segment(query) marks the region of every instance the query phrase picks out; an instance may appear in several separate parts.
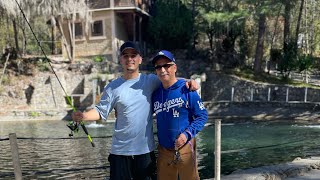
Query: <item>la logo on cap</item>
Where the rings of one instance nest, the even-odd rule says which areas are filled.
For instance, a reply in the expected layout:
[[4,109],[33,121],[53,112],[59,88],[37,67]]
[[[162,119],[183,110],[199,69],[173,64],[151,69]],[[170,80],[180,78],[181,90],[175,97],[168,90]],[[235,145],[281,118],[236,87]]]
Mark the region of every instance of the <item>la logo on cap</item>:
[[165,54],[161,51],[157,54],[159,55],[163,55]]

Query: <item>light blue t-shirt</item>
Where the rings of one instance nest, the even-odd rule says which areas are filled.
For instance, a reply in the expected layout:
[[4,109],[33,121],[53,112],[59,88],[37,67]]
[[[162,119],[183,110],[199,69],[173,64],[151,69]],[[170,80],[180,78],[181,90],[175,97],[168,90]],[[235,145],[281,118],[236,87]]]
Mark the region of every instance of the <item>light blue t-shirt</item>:
[[114,109],[117,111],[117,118],[115,122],[115,126],[112,141],[111,153],[118,155],[137,155],[149,153],[155,149],[155,146],[153,132],[153,126],[151,104],[151,99],[153,91],[159,87],[161,82],[160,81],[155,74],[139,74],[138,78],[126,80],[121,77],[109,83],[104,89],[100,102],[95,107],[103,120],[106,120],[110,112]]

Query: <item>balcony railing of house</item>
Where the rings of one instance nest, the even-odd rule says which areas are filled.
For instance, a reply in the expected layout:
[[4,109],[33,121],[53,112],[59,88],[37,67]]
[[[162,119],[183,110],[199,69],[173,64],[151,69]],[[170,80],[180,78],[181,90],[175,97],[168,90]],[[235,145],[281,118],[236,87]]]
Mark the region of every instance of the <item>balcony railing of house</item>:
[[[137,7],[146,12],[150,12],[149,11],[151,5],[151,1],[153,0],[114,0],[114,6],[117,7]],[[110,0],[89,0],[88,4],[89,4],[90,9],[97,9],[110,8]]]
[[90,9],[97,9],[110,8],[110,0],[89,0],[88,3]]
[[115,7],[137,7],[146,12],[150,12],[149,11],[151,5],[151,1],[153,0],[115,0]]

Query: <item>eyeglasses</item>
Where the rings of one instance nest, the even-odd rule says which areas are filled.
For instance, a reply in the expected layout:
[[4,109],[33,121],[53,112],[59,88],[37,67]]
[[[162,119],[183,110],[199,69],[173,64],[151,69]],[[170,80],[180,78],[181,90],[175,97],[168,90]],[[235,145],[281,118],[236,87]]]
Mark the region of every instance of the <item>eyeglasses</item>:
[[167,69],[173,65],[175,64],[173,63],[168,63],[166,64],[161,65],[157,65],[154,67],[157,71],[158,70],[162,69],[163,66],[166,70]]

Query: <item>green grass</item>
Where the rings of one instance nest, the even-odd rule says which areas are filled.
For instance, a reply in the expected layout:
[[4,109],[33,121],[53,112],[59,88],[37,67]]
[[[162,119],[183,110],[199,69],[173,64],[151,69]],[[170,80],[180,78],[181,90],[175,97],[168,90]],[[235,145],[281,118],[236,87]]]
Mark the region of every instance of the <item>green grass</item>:
[[[9,75],[3,75],[1,84],[4,85],[10,85],[10,81],[11,82],[9,77],[7,76]],[[2,68],[1,71],[2,73]],[[1,79],[1,75],[0,77]]]
[[40,116],[40,113],[32,111],[33,112],[29,112],[29,116],[33,117],[37,117]]

